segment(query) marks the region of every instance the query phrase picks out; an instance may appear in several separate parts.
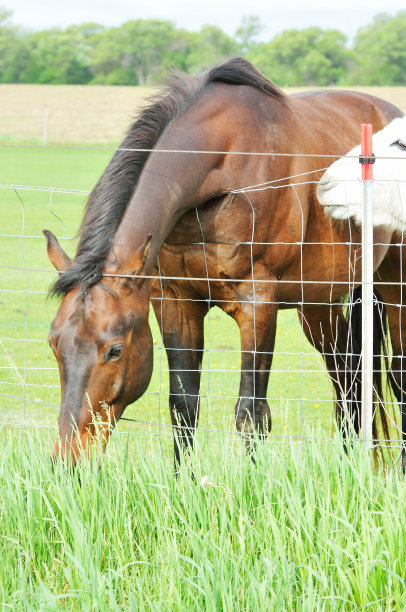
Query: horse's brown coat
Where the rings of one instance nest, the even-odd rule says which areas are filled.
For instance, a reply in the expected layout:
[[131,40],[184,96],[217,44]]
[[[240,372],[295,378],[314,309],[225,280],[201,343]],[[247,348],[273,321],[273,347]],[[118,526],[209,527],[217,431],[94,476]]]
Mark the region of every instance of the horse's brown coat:
[[[271,417],[265,394],[272,360],[278,308],[297,307],[306,335],[323,354],[344,412],[353,393],[346,363],[348,325],[339,306],[330,306],[360,281],[359,248],[348,243],[360,243],[359,230],[353,224],[331,223],[316,200],[315,183],[332,158],[311,156],[344,154],[358,142],[360,122],[371,122],[377,131],[400,112],[393,105],[366,95],[342,92],[318,92],[288,98],[279,93],[266,93],[258,86],[239,84],[235,74],[233,84],[210,81],[163,128],[143,165],[103,266],[104,274],[152,274],[158,257],[162,275],[181,279],[132,281],[106,275],[100,284],[74,285],[67,291],[50,331],[61,372],[62,403],[59,421],[62,447],[58,443],[55,450],[76,457],[78,437],[71,439],[72,427],[77,427],[84,446],[91,427],[86,392],[96,412],[103,401],[110,405],[107,422],[118,420],[126,405],[141,395],[148,385],[152,364],[152,346],[147,319],[150,293],[167,350],[170,369],[170,406],[174,426],[184,426],[183,443],[191,440],[197,423],[204,316],[213,304],[221,307],[236,320],[240,328],[242,353],[240,398],[236,406],[236,423],[239,430],[264,432],[270,429]],[[103,362],[106,346],[119,342],[125,346],[121,357],[111,362]],[[399,259],[395,257],[381,266],[380,277],[399,277]],[[229,193],[237,189],[271,180],[278,189]],[[241,68],[259,75],[242,59],[228,65],[230,70]],[[293,154],[286,156],[234,155],[246,151]],[[163,153],[159,150],[215,151],[211,154]],[[48,240],[51,261],[57,262],[57,247]],[[98,188],[98,198],[103,198],[103,176]],[[386,249],[377,255],[376,267],[385,254]],[[73,277],[75,262],[68,268]],[[396,336],[394,315],[391,330]],[[122,330],[118,336],[113,330],[118,326]],[[175,440],[176,456],[180,447]]]

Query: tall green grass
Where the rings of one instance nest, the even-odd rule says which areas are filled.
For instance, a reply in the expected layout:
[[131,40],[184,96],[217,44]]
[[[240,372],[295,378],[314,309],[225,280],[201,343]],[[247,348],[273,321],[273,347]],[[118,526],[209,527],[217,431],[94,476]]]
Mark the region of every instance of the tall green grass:
[[179,477],[174,479],[172,459],[159,438],[115,435],[101,464],[83,462],[73,475],[58,464],[52,470],[47,447],[22,429],[19,438],[4,432],[0,437],[0,513],[1,529],[0,596],[2,604],[20,610],[231,610],[404,610],[406,570],[405,485],[398,471],[372,470],[369,456],[359,449],[345,456],[339,439],[324,446],[320,439],[297,445],[287,439],[283,444],[275,441],[259,447],[255,466],[245,455],[241,441],[235,436],[209,439],[201,435],[194,455],[181,466]]

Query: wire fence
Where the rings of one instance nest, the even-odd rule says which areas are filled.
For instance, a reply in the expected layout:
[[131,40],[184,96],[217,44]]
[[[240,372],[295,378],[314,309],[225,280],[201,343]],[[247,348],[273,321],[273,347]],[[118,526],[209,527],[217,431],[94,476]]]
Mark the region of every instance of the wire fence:
[[[212,232],[202,207],[194,210],[193,236],[183,240],[181,248],[194,260],[193,273],[166,271],[168,255],[160,252],[152,279],[154,287],[152,298],[158,323],[151,312],[150,320],[154,341],[154,371],[149,388],[140,400],[127,408],[119,424],[122,430],[135,435],[147,433],[164,437],[172,435],[168,404],[174,392],[170,384],[171,377],[196,370],[193,366],[173,369],[168,361],[169,352],[194,351],[194,346],[164,346],[159,326],[164,330],[168,324],[166,310],[174,305],[186,311],[197,302],[205,308],[203,361],[200,369],[201,381],[198,393],[185,393],[185,397],[199,397],[200,431],[211,436],[234,429],[234,406],[245,399],[268,400],[273,422],[271,438],[282,441],[289,439],[304,442],[312,437],[312,428],[320,428],[318,440],[327,444],[331,439],[335,395],[341,384],[332,365],[347,362],[353,353],[349,337],[342,337],[343,321],[339,313],[353,306],[349,296],[360,280],[356,264],[360,257],[360,235],[351,221],[331,222],[329,239],[324,241],[310,240],[303,199],[309,191],[314,192],[325,166],[315,170],[247,186],[239,186],[228,195],[237,199],[245,218],[243,234],[221,243],[212,240]],[[80,222],[83,205],[90,191],[7,183],[1,185],[3,222],[0,232],[2,281],[0,287],[1,318],[0,347],[0,423],[4,425],[56,429],[60,398],[59,370],[47,342],[49,325],[57,308],[55,301],[47,299],[49,285],[56,275],[47,262],[45,242],[40,229],[51,226],[64,248],[73,253],[75,249],[74,233]],[[378,354],[383,374],[387,371],[386,360],[392,365],[392,372],[402,394],[404,360],[403,235],[397,233],[387,242],[378,239],[374,246],[391,248],[391,258],[378,279],[389,318],[390,335],[386,340],[385,355]],[[258,224],[263,223],[254,200],[258,192],[280,193],[281,189],[289,191],[299,220],[299,234],[290,240],[259,240]],[[262,253],[278,252],[295,248],[300,276],[279,277],[264,268]],[[392,446],[400,446],[399,406],[392,396],[386,393],[382,400],[389,420]],[[333,261],[339,251],[347,253],[346,277],[335,278],[332,270],[323,268],[323,261]],[[245,396],[239,392],[240,376],[252,377],[252,394]],[[272,357],[270,386],[255,387]],[[247,311],[249,332],[240,335],[236,323]],[[278,309],[277,329],[266,328],[266,319]],[[219,253],[226,262],[224,270],[218,266]],[[343,404],[350,390],[341,388]],[[275,332],[276,340],[274,348],[268,337]],[[400,187],[406,182],[400,177],[396,181]],[[332,371],[333,382],[326,369]],[[338,239],[340,232],[346,239]]]

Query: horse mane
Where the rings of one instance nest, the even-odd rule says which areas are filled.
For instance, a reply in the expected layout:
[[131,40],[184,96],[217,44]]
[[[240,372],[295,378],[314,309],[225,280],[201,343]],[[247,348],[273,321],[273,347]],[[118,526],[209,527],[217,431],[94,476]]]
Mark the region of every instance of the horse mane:
[[246,85],[251,86],[274,98],[284,101],[288,99],[283,92],[269,81],[249,62],[242,58],[233,58],[196,77],[181,73],[174,73],[166,89],[149,99],[149,103],[130,127],[124,140],[116,152],[88,198],[83,219],[78,232],[79,243],[76,254],[69,269],[61,274],[51,289],[51,294],[62,297],[74,288],[80,286],[84,292],[101,280],[103,267],[110,250],[113,239],[149,154],[170,122],[187,109],[211,83],[223,83],[231,85]]

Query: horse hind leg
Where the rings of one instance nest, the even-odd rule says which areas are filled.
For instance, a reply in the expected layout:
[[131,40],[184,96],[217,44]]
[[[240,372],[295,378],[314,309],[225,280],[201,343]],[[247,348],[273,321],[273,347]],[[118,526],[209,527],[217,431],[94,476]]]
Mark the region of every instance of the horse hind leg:
[[[406,305],[401,304],[400,300],[395,300],[393,295],[390,299],[386,298],[390,303],[386,305],[386,310],[392,348],[392,357],[390,365],[388,369],[388,380],[394,395],[398,403],[401,417],[401,427],[400,431],[401,441],[401,453],[402,471],[406,473]],[[381,291],[384,295],[385,288]]]
[[305,306],[298,310],[299,319],[306,336],[311,343],[322,355],[336,394],[336,416],[338,425],[346,445],[346,441],[354,434],[358,434],[360,430],[360,403],[361,389],[360,356],[360,347],[351,340],[349,333],[349,326],[345,318],[341,305],[318,305],[314,306]]

